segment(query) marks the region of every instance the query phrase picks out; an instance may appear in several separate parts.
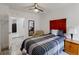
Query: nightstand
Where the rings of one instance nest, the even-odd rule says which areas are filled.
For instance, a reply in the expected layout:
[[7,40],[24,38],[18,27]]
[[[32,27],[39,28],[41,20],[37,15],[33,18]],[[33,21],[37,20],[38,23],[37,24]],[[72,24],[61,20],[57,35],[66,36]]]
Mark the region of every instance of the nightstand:
[[79,55],[79,41],[77,41],[69,39],[65,39],[64,42],[64,51],[69,54],[72,55]]

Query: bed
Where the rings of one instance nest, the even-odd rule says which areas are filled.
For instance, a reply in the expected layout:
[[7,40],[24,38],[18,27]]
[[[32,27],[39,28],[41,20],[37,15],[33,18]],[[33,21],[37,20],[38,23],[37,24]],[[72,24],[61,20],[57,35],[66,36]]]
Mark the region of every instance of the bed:
[[51,34],[49,34],[44,36],[33,38],[29,38],[24,40],[21,47],[21,52],[24,48],[26,50],[26,54],[33,55],[58,55],[60,52],[61,54],[61,52],[64,48],[64,39],[65,37],[64,36],[60,36]]
[[[32,38],[28,38],[24,40],[21,46],[21,49],[19,50],[23,51],[23,49],[27,52],[24,54],[35,55],[58,55],[63,51],[64,47],[64,41],[65,37],[64,34],[66,31],[66,27],[65,29],[66,25],[65,27],[62,26],[63,22],[65,26],[66,24],[66,22],[61,20],[62,21],[57,20],[59,21],[55,20],[57,21],[53,20],[55,21],[50,21],[50,31],[51,33],[47,35],[41,35],[43,36],[33,38],[32,36]],[[59,25],[56,25],[56,23],[59,23]],[[61,23],[62,23],[62,24],[61,25]],[[52,27],[52,25],[53,25],[53,26]]]

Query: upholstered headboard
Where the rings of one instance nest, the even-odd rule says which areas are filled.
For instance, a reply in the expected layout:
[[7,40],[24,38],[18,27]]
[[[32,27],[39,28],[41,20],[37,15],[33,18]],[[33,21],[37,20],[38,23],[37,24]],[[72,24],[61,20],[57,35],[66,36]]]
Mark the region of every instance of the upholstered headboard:
[[65,34],[66,32],[66,18],[62,19],[50,20],[50,30],[54,29],[55,30],[62,30]]

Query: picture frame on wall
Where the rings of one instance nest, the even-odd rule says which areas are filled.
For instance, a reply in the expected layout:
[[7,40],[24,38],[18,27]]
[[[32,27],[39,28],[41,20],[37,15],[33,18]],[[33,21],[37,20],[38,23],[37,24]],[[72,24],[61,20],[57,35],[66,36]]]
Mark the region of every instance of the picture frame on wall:
[[28,35],[31,36],[34,34],[34,29],[35,23],[34,25],[34,20],[28,20]]

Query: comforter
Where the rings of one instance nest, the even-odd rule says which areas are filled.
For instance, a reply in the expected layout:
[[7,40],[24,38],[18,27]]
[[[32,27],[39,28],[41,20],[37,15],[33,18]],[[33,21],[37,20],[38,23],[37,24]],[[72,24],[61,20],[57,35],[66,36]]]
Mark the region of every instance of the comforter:
[[65,37],[61,36],[48,35],[46,36],[35,38],[29,38],[24,40],[21,47],[21,52],[24,48],[26,50],[29,55],[57,55],[63,50],[64,46],[64,38]]

